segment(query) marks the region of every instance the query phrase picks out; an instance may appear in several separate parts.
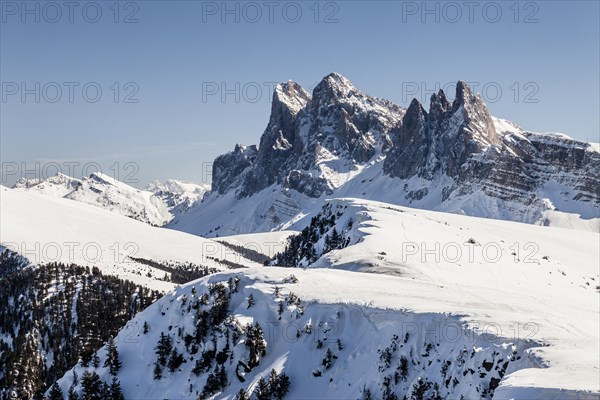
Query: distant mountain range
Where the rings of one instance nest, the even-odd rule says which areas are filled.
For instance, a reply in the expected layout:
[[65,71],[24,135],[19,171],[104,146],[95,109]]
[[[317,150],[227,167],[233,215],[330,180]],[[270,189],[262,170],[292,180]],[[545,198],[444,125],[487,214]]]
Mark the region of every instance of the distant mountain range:
[[[600,217],[600,154],[598,144],[587,143],[556,133],[543,134],[526,131],[512,122],[491,116],[480,95],[474,94],[466,83],[458,81],[453,102],[442,90],[432,96],[428,112],[416,98],[406,110],[386,100],[370,96],[357,89],[343,76],[333,73],[326,76],[310,94],[295,82],[280,83],[274,91],[270,119],[258,146],[236,145],[233,151],[216,158],[213,168],[212,191],[186,213],[177,215],[168,227],[207,236],[218,236],[285,228],[311,210],[319,210],[327,197],[359,197],[413,207],[545,225],[582,225],[589,228],[589,222],[580,223],[578,215],[586,220]],[[591,223],[593,231],[599,229],[596,221]]]
[[258,146],[239,146],[214,161],[212,187],[178,181],[154,182],[142,191],[98,172],[78,180],[61,174],[42,180],[21,180],[11,189],[0,186],[0,363],[0,399],[171,399],[413,399],[598,399],[599,308],[600,156],[598,145],[578,141],[561,134],[531,133],[511,122],[491,116],[482,100],[463,82],[458,82],[453,102],[441,91],[433,95],[428,112],[416,99],[406,109],[360,92],[339,74],[329,74],[310,94],[291,81],[275,88],[270,119]]
[[441,90],[431,96],[429,111],[415,98],[407,110],[389,101],[367,95],[353,86],[347,78],[332,72],[318,84],[311,94],[292,81],[277,85],[274,91],[269,121],[258,145],[236,145],[233,151],[215,158],[213,167],[212,186],[172,180],[162,183],[155,181],[144,190],[136,189],[99,172],[79,180],[60,174],[47,179],[20,179],[14,188],[69,198],[99,206],[144,222],[209,237],[287,229],[308,213],[318,212],[327,198],[355,197],[426,209],[536,224],[600,231],[600,144],[579,141],[558,133],[536,133],[527,131],[512,122],[491,116],[480,95],[474,94],[465,82],[458,81],[453,102]]
[[44,179],[19,179],[13,187],[13,189],[32,192],[66,198],[97,206],[155,226],[162,226],[169,222],[174,216],[184,212],[195,202],[201,200],[204,194],[210,190],[210,186],[174,180],[169,180],[163,183],[154,180],[145,190],[137,189],[100,172],[96,172],[87,177],[76,179],[60,173],[54,176]]

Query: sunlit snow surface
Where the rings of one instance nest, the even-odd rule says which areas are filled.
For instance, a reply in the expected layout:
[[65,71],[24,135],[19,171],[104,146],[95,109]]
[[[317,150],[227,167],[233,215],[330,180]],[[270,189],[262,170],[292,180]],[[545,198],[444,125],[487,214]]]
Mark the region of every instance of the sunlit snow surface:
[[[599,365],[599,306],[598,299],[600,243],[596,233],[477,218],[401,207],[385,203],[353,199],[331,200],[333,210],[341,211],[337,223],[343,225],[352,217],[354,226],[345,234],[352,239],[348,247],[327,254],[307,269],[271,267],[259,267],[219,274],[184,285],[136,317],[117,339],[124,367],[119,376],[127,396],[138,398],[196,398],[205,381],[191,373],[192,361],[157,382],[151,372],[156,357],[153,350],[160,332],[169,332],[169,326],[192,332],[195,319],[181,303],[184,294],[190,299],[192,286],[200,293],[206,292],[206,283],[224,282],[235,275],[240,278],[241,291],[232,297],[231,312],[238,324],[257,321],[267,330],[267,354],[242,385],[229,369],[230,385],[215,398],[232,398],[241,388],[250,389],[273,368],[288,373],[292,382],[290,398],[359,398],[363,386],[371,387],[377,399],[382,373],[377,370],[379,359],[378,350],[388,346],[393,335],[404,333],[410,327],[420,327],[402,351],[420,351],[427,340],[438,340],[434,358],[415,355],[415,370],[404,385],[410,387],[420,376],[439,380],[440,364],[446,358],[453,360],[450,373],[463,376],[455,357],[465,346],[477,354],[469,362],[479,365],[497,351],[499,359],[507,359],[506,350],[515,346],[523,356],[510,366],[495,392],[494,398],[542,399],[597,398]],[[298,340],[292,332],[309,322],[320,329],[330,328],[325,335],[327,347],[335,348],[337,338],[345,345],[333,367],[317,378],[312,373],[319,368],[324,351],[315,347],[315,335],[302,335]],[[282,320],[278,320],[274,287],[279,285],[284,295],[294,291],[306,308],[299,318],[288,308]],[[471,386],[479,378],[467,376],[453,390],[470,398],[479,398]],[[457,323],[465,325],[460,338],[451,342],[438,329]],[[145,320],[150,324],[150,333],[146,336],[130,327],[141,326]],[[241,343],[234,349],[235,361],[244,358],[245,346]],[[257,304],[248,310],[246,298],[251,292]],[[61,382],[65,392],[70,383],[70,371]],[[286,281],[291,273],[298,278],[297,284]],[[98,372],[108,379],[106,367]]]
[[191,263],[221,270],[228,269],[227,265],[220,263],[214,259],[226,259],[249,266],[257,264],[240,256],[233,251],[214,241],[176,231],[153,227],[147,224],[98,207],[71,200],[0,187],[0,243],[26,257],[33,263],[62,262],[82,265],[97,266],[105,272],[160,290],[168,290],[174,287],[173,283],[163,281],[164,271],[133,261],[130,257],[180,264]]

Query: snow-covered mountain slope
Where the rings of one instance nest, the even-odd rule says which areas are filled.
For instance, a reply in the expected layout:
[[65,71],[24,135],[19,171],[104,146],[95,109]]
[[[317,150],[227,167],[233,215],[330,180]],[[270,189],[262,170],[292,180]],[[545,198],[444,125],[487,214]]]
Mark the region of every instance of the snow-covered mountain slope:
[[[540,376],[525,374],[523,381],[536,387],[535,381],[554,382],[555,387],[574,388],[573,382],[587,382],[597,385],[599,355],[598,297],[600,290],[600,237],[597,233],[570,231],[558,228],[547,228],[523,224],[392,206],[388,204],[354,199],[333,200],[318,220],[335,215],[335,223],[321,235],[315,247],[317,254],[322,254],[325,240],[335,225],[338,233],[351,245],[342,249],[335,249],[317,260],[311,267],[329,267],[399,276],[432,285],[432,289],[427,290],[427,297],[450,303],[455,289],[464,296],[473,295],[486,302],[494,311],[457,310],[451,307],[445,310],[452,313],[474,312],[478,315],[489,313],[493,320],[501,324],[505,313],[516,323],[534,323],[540,339],[551,346],[540,352],[552,368],[540,372]],[[511,382],[522,382],[515,375]]]
[[66,198],[97,206],[122,215],[156,226],[162,226],[168,222],[172,217],[167,206],[160,197],[151,192],[137,189],[104,174],[97,172],[92,174],[87,178],[83,178],[75,190],[65,196]]
[[264,255],[269,258],[273,258],[278,253],[284,250],[288,242],[288,238],[299,233],[298,231],[290,230],[282,230],[284,231],[265,232],[237,235],[226,236],[218,238],[217,241],[227,243],[233,246],[238,246]]
[[47,179],[19,179],[12,188],[19,191],[31,191],[56,197],[63,197],[100,207],[119,214],[156,226],[162,226],[169,222],[176,215],[184,213],[196,202],[201,200],[206,192],[210,190],[210,185],[192,183],[175,180],[168,180],[164,182],[154,181],[144,190],[140,190],[99,172],[95,172],[81,180],[72,178],[60,173]]
[[[86,359],[103,346],[104,342],[118,333],[134,315],[161,297],[158,292],[109,275],[104,275],[99,269],[55,263],[24,269],[18,255],[5,250],[0,256],[0,346],[0,399],[42,399],[44,391],[81,359]],[[59,400],[56,396],[50,400]]]
[[542,218],[537,223],[541,225],[587,231],[600,233],[600,218],[582,219],[579,214],[561,212],[549,210],[542,213]]
[[[279,229],[314,206],[320,209],[326,197],[358,197],[389,202],[400,205],[492,218],[542,224],[561,220],[543,216],[546,211],[575,214],[586,220],[600,218],[600,153],[596,146],[553,133],[545,134],[528,132],[510,121],[492,117],[480,95],[473,93],[466,83],[458,81],[454,100],[450,102],[443,91],[432,96],[428,112],[417,99],[405,110],[387,101],[366,95],[339,74],[333,73],[324,78],[311,95],[294,82],[279,84],[274,92],[270,119],[257,147],[237,145],[233,151],[215,159],[213,170],[213,191],[186,213],[175,218],[168,227],[206,236],[219,236]],[[570,225],[586,228],[591,224],[585,222]]]
[[30,178],[20,178],[13,187],[14,189],[32,191],[37,193],[49,195],[57,197],[63,197],[77,188],[80,182],[80,180],[70,177],[61,173],[57,173],[56,175],[46,179]]
[[147,186],[147,190],[157,194],[159,193],[171,195],[180,195],[183,197],[199,199],[205,192],[210,191],[210,185],[206,184],[200,184],[172,179],[168,180],[163,182],[156,180],[152,182]]
[[[452,198],[440,203],[444,185],[448,184],[448,179],[440,178],[431,182],[416,178],[412,178],[409,183],[402,184],[397,179],[387,176],[383,170],[384,159],[378,159],[352,173],[338,177],[345,183],[330,196],[324,194],[317,198],[311,198],[289,188],[273,185],[249,197],[238,199],[233,191],[220,195],[212,193],[186,213],[175,219],[166,227],[208,237],[218,237],[236,235],[251,232],[265,232],[287,229],[291,226],[301,229],[303,225],[293,225],[307,215],[315,215],[331,196],[350,197],[358,197],[370,200],[387,202],[392,204],[481,217],[511,220],[516,213],[534,224],[596,232],[600,232],[600,215],[580,203],[568,199],[568,189],[541,190],[537,192],[549,209],[540,213],[538,209],[523,204],[516,201],[504,200],[500,206],[496,200],[483,193],[474,193],[467,197]],[[405,185],[409,185],[415,190],[428,190],[428,195],[419,200],[407,200]],[[562,204],[559,212],[554,204],[559,202]]]
[[146,189],[162,199],[167,206],[173,216],[186,212],[195,202],[202,200],[204,194],[210,191],[210,185],[206,184],[199,184],[171,179],[164,182],[154,181],[149,184]]
[[321,204],[315,205],[314,199],[310,199],[294,190],[282,189],[277,185],[273,185],[252,196],[238,199],[233,191],[220,195],[213,193],[198,204],[194,206],[186,213],[175,218],[165,227],[207,237],[219,237],[277,230],[287,222],[300,218],[313,209],[318,209]]
[[[595,399],[599,393],[599,273],[600,247],[598,234],[407,208],[384,203],[353,199],[337,199],[303,225],[316,228],[307,234],[319,258],[308,269],[272,267],[253,268],[208,276],[179,288],[137,316],[130,324],[140,327],[147,323],[149,332],[123,330],[116,339],[123,366],[117,375],[126,397],[195,399],[200,395],[233,399],[242,388],[247,395],[261,391],[260,377],[269,380],[270,370],[289,376],[289,398],[369,398],[402,398],[421,399],[440,398],[493,399]],[[170,336],[172,344],[162,364],[154,351],[161,334]],[[322,255],[324,242],[331,239],[334,226],[341,237],[343,245]],[[76,366],[80,378],[86,369],[95,371],[103,381],[111,381],[108,369]],[[71,371],[58,382],[65,393],[72,383]],[[102,362],[106,357],[106,347],[98,352]]]
[[[435,392],[444,399],[450,393],[457,398],[489,398],[503,375],[524,368],[542,368],[541,363],[527,350],[537,344],[523,339],[486,337],[473,331],[459,317],[434,313],[418,314],[402,309],[395,289],[403,283],[397,278],[374,276],[364,284],[360,274],[328,271],[298,272],[296,284],[288,269],[271,268],[250,270],[237,274],[219,274],[186,286],[162,299],[132,320],[128,340],[123,330],[115,340],[123,367],[117,374],[126,398],[158,399],[163,398],[189,399],[204,398],[233,399],[242,390],[248,395],[258,396],[261,377],[269,382],[271,370],[289,376],[289,399],[329,398],[354,399],[367,398],[367,392],[371,392],[371,398],[384,398],[386,378],[389,392],[414,398],[434,398]],[[209,311],[199,319],[194,308],[205,294],[209,304],[198,309],[212,310],[220,301],[209,294],[211,285],[220,285],[224,288],[228,311],[224,321],[209,328],[205,339],[196,341],[198,323],[214,313]],[[176,354],[183,354],[183,360],[171,371],[169,360],[163,368],[154,350],[162,335],[170,335]],[[74,370],[80,378],[88,371],[95,371],[102,381],[111,381],[108,368],[86,368],[79,363]],[[71,387],[73,372],[69,372],[58,382],[64,394]],[[444,342],[442,329],[452,330],[453,342]],[[238,280],[237,289],[227,290],[229,278]],[[106,347],[98,352],[101,366],[107,356]],[[264,353],[254,350],[257,341],[264,344]],[[247,307],[250,294],[257,304]],[[139,328],[146,323],[149,329],[145,335]],[[160,378],[154,379],[157,362]],[[219,377],[215,385],[209,374]],[[167,359],[174,351],[168,350]]]
[[98,266],[102,271],[155,289],[168,290],[175,286],[173,282],[164,281],[163,276],[172,274],[149,263],[155,261],[170,267],[177,267],[189,264],[221,270],[225,270],[238,265],[251,266],[256,264],[217,242],[181,232],[154,227],[136,220],[84,203],[1,187],[0,192],[0,244],[22,255],[35,264],[57,261],[81,265]]

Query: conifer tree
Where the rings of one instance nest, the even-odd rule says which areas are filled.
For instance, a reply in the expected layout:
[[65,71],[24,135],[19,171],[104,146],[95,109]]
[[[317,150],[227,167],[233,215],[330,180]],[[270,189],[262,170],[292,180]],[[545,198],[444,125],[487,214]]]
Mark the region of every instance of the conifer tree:
[[67,400],[79,400],[79,397],[74,386],[71,386],[69,389],[67,396]]
[[260,361],[260,357],[265,355],[266,351],[266,346],[261,326],[256,322],[254,326],[250,325],[247,326],[247,336],[246,345],[250,351],[248,366],[252,368],[258,365]]
[[125,400],[120,384],[119,380],[115,377],[114,376],[111,384],[110,387],[110,400]]
[[162,369],[159,362],[157,361],[156,360],[155,365],[153,372],[154,376],[154,380],[158,380],[162,379]]
[[171,372],[174,372],[183,363],[184,359],[182,354],[177,351],[178,350],[174,348],[171,353],[168,363],[168,367]]
[[269,375],[269,380],[268,382],[271,389],[275,387],[277,384],[278,379],[278,375],[275,369],[272,369]]
[[228,385],[228,381],[227,376],[225,369],[223,365],[221,365],[219,369],[218,378],[219,382],[219,386],[222,388],[224,388]]
[[167,362],[168,358],[167,358],[170,354],[172,350],[172,340],[170,336],[165,334],[161,332],[157,345],[155,348],[155,352],[158,357],[158,363],[163,366],[165,366]]
[[82,392],[83,400],[103,400],[102,395],[102,383],[98,375],[95,371],[90,372],[86,370],[82,376]]
[[256,390],[256,394],[257,400],[271,400],[271,391],[268,383],[264,378],[260,378],[258,382],[258,385]]
[[51,387],[48,399],[51,400],[64,400],[64,396],[58,384],[55,382]]
[[273,395],[276,400],[280,400],[284,399],[289,392],[290,382],[288,375],[282,372],[278,377],[274,387],[271,388]]
[[110,399],[110,387],[106,382],[102,382],[101,385],[101,397],[103,400],[106,399]]
[[116,376],[122,364],[119,358],[119,354],[115,343],[113,338],[111,337],[109,340],[108,344],[107,357],[104,364],[104,367],[109,367],[110,375]]

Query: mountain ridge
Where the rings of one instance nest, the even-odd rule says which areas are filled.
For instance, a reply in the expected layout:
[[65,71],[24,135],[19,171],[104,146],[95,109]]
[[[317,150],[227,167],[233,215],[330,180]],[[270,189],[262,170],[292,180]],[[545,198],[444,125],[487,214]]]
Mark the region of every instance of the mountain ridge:
[[61,173],[45,178],[20,178],[11,188],[18,191],[28,191],[55,197],[61,197],[89,204],[156,226],[163,226],[167,223],[176,215],[184,213],[196,202],[201,200],[205,193],[210,190],[210,185],[193,183],[171,179],[164,182],[154,181],[147,185],[145,189],[138,189],[101,172],[97,171],[81,179],[77,179]]
[[[309,240],[297,242],[315,257],[306,263],[259,267],[220,272],[188,283],[172,291],[129,323],[148,330],[138,330],[132,343],[124,343],[124,336],[132,333],[122,329],[116,341],[123,365],[118,374],[126,398],[262,398],[260,378],[268,379],[272,371],[289,376],[289,398],[355,398],[422,399],[463,398],[592,399],[597,398],[596,370],[598,346],[597,307],[598,275],[594,261],[598,255],[597,234],[567,231],[505,221],[497,221],[395,206],[385,203],[350,198],[333,200],[308,224],[313,228],[300,234]],[[70,386],[80,393],[82,386],[73,382],[74,373],[96,372],[103,381],[112,379],[108,367],[93,368],[79,363],[57,383],[65,393]],[[173,364],[160,356],[160,342],[170,336]],[[343,246],[332,246],[334,227],[342,235]],[[101,361],[107,359],[107,345],[97,353]],[[569,302],[556,297],[557,292],[564,293]]]
[[[274,91],[269,121],[258,146],[236,145],[234,151],[215,158],[213,170],[213,190],[184,214],[173,219],[168,227],[207,236],[236,234],[281,229],[313,208],[319,209],[326,197],[362,197],[401,205],[530,223],[545,224],[544,212],[579,214],[582,219],[600,218],[600,155],[595,146],[561,135],[528,132],[512,122],[493,117],[479,94],[474,94],[465,81],[458,81],[454,100],[450,102],[442,90],[431,96],[429,111],[415,98],[406,110],[386,100],[370,96],[355,88],[348,79],[335,72],[326,76],[310,94],[293,81],[277,85]],[[236,214],[247,210],[245,218],[230,220],[221,209]],[[249,198],[262,205],[252,204],[249,210]]]

